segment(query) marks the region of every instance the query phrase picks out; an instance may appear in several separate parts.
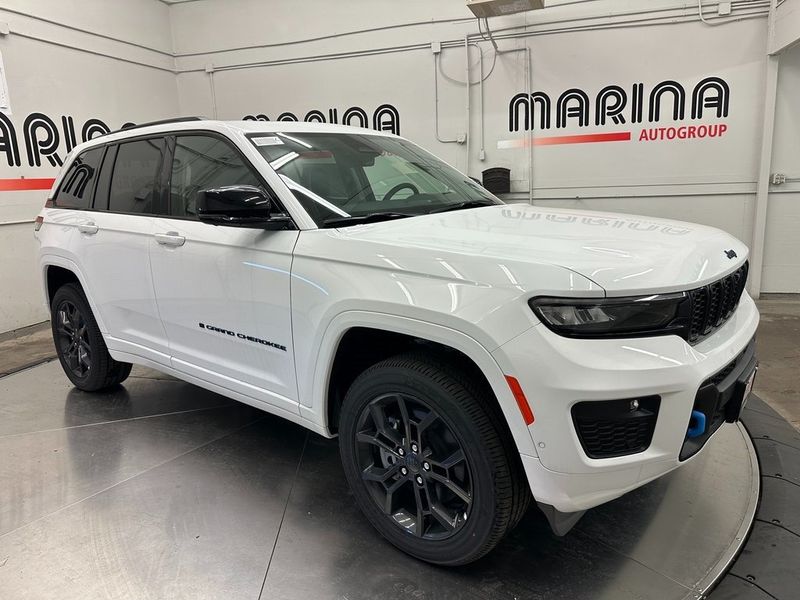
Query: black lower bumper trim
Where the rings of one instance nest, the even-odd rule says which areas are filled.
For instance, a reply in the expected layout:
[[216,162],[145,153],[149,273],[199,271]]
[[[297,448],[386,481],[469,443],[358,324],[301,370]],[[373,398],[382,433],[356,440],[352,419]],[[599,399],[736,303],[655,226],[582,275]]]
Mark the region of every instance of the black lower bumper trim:
[[705,381],[701,385],[696,395],[693,410],[701,412],[706,416],[706,427],[704,433],[696,437],[686,439],[681,449],[679,460],[683,461],[696,454],[724,422],[736,422],[739,418],[745,398],[745,389],[749,378],[757,367],[755,339],[752,339],[741,353],[723,369]]

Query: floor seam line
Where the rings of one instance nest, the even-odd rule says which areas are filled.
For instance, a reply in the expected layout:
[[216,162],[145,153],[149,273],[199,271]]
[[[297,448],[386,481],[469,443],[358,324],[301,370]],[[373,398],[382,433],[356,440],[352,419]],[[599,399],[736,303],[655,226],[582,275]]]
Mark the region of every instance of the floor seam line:
[[10,438],[44,433],[48,433],[60,431],[65,431],[82,428],[141,420],[145,419],[191,413],[230,407],[232,408],[236,405],[226,404],[209,407],[149,415],[145,415],[123,419],[103,421],[59,428],[55,428],[4,435],[0,435],[0,440]]
[[762,479],[771,479],[779,481],[784,481],[789,484],[800,487],[800,483],[797,483],[784,477],[779,477],[773,474],[761,474]]
[[752,585],[760,590],[765,594],[771,598],[778,600],[778,598],[764,589],[763,587],[752,581],[735,573],[729,572],[728,575],[736,578],[746,582]]
[[0,373],[0,379],[4,379],[4,378],[24,372],[54,361],[57,360],[57,355],[32,364],[24,366],[9,372]]
[[770,520],[760,518],[756,518],[755,520],[764,524],[776,527],[781,529],[793,535],[793,536],[800,537],[800,533],[795,532],[785,526],[781,523],[775,523]]
[[661,572],[633,557],[625,553],[618,550],[609,544],[593,537],[581,529],[576,527],[576,532],[577,532],[614,552],[619,555],[627,559],[632,561],[646,569],[661,576],[670,581],[691,592],[697,592],[696,588],[683,583]]
[[272,561],[276,550],[282,527],[291,499],[292,495],[300,470],[309,438],[310,432],[306,431],[304,442],[298,462],[286,500],[279,524],[262,583],[257,600],[261,600]]
[[28,526],[50,517],[95,497],[140,476],[164,465],[221,440],[242,430],[266,418],[266,415],[218,437],[154,465],[142,471],[110,485],[105,488],[57,509],[28,522],[5,533],[0,534],[0,540],[5,537]]
[[772,442],[791,448],[795,450],[800,451],[800,447],[794,446],[789,443],[781,441],[771,437],[762,437],[764,436],[756,437],[751,436],[753,440],[760,440]]
[[788,421],[768,405],[769,411],[757,408],[753,408],[747,407],[746,410],[764,417],[781,421]]

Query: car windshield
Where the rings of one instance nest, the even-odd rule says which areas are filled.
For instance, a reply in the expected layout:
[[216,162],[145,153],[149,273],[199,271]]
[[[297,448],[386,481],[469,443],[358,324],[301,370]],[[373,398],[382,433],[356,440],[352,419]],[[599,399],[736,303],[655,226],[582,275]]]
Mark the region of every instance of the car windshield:
[[281,177],[319,227],[335,227],[503,203],[481,186],[414,144],[402,139],[378,135],[312,132],[308,133],[271,132],[249,135],[250,141]]

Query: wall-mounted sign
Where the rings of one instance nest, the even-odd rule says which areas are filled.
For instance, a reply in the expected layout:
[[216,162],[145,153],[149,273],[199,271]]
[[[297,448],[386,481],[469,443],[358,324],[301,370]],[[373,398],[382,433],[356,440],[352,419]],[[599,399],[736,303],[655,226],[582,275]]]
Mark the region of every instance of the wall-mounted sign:
[[[380,131],[387,131],[397,135],[400,135],[400,118],[399,111],[392,104],[382,104],[373,111],[371,120],[366,111],[359,106],[353,106],[348,108],[341,113],[341,121],[338,108],[330,108],[326,114],[319,110],[311,110],[306,113],[302,120],[306,122],[314,122],[347,125],[364,128],[371,128]],[[277,121],[296,122],[301,120],[297,115],[291,112],[283,112],[277,116]],[[249,114],[244,116],[242,120],[267,121],[272,120],[267,116],[263,114]]]
[[[553,97],[545,92],[519,93],[512,97],[508,106],[508,132],[594,127],[613,127],[615,131],[569,135],[534,137],[533,145],[546,145],[626,141],[660,141],[680,139],[698,139],[720,137],[729,129],[726,123],[705,124],[697,122],[710,118],[719,120],[728,118],[730,102],[730,87],[724,79],[713,76],[702,79],[689,89],[677,81],[665,80],[646,90],[644,83],[633,83],[627,88],[614,84],[605,86],[592,96],[581,88],[570,88]],[[529,143],[526,138],[498,141],[499,149],[525,147]],[[669,121],[675,125],[657,126],[661,121]],[[640,124],[650,125],[634,128]]]
[[[51,167],[60,167],[63,163],[63,159],[78,143],[78,133],[82,143],[98,135],[109,133],[110,129],[102,120],[95,118],[87,119],[80,128],[76,129],[75,121],[71,115],[61,115],[59,122],[44,113],[34,112],[27,115],[23,122],[21,140],[16,127],[10,119],[0,111],[0,164],[10,167],[19,167],[23,165],[23,159],[27,159],[27,167],[41,167],[46,159]],[[21,143],[24,143],[25,154],[21,154]]]

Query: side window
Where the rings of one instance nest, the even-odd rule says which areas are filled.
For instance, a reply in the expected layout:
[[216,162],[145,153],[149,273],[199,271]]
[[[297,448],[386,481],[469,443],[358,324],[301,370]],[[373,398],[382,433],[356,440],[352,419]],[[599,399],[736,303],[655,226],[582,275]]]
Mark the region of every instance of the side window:
[[54,201],[54,206],[58,208],[65,208],[86,209],[91,207],[92,195],[105,148],[101,147],[88,150],[78,155],[68,168]]
[[199,191],[218,187],[236,185],[248,185],[263,187],[256,175],[231,144],[216,137],[200,135],[177,136],[170,182],[170,215],[175,217],[196,218],[196,200]]
[[110,188],[109,199],[109,211],[125,213],[159,214],[160,210],[160,197],[157,179],[161,169],[165,148],[163,137],[123,143],[118,146]]
[[96,186],[93,206],[95,210],[107,211],[109,206],[109,195],[112,173],[115,161],[117,149],[117,145],[110,145],[108,148],[99,173]]

